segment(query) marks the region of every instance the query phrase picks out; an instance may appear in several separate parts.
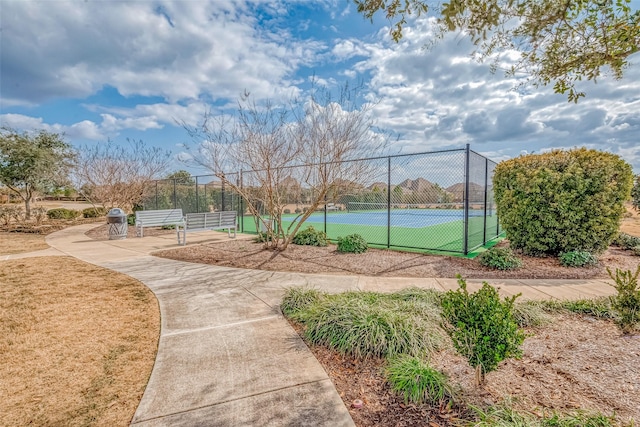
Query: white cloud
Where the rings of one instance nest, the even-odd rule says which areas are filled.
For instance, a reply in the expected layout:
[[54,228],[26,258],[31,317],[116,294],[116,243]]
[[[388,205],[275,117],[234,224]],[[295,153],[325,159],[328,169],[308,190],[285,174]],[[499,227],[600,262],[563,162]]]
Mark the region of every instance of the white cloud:
[[[425,49],[435,36],[430,19],[418,19],[409,25],[401,42],[397,44],[389,40],[388,29],[381,30],[373,43],[344,38],[334,47],[332,53],[338,59],[367,55],[342,74],[347,75],[371,76],[367,101],[378,101],[374,110],[380,125],[399,132],[403,152],[413,152],[444,148],[458,147],[470,142],[477,151],[490,154],[498,160],[517,155],[523,150],[539,152],[544,149],[563,148],[585,145],[620,154],[640,172],[640,115],[640,95],[640,71],[637,64],[627,69],[627,76],[621,81],[604,78],[597,83],[583,83],[588,96],[577,105],[568,103],[565,96],[554,94],[551,87],[517,89],[520,80],[505,77],[502,73],[491,74],[489,65],[479,63],[471,58],[473,48],[467,40],[457,35],[448,35],[434,47]],[[513,62],[514,53],[508,53],[502,59]]]
[[[297,89],[290,81],[299,66],[313,64],[317,53],[327,48],[321,43],[287,38],[286,32],[280,33],[262,30],[250,6],[240,1],[217,0],[204,2],[89,2],[55,1],[8,2],[3,4],[2,93],[6,103],[38,103],[48,99],[63,97],[87,98],[105,85],[113,86],[123,95],[162,96],[170,102],[198,99],[203,96],[213,99],[235,98],[246,88],[259,97],[276,97]],[[279,4],[264,4],[273,13],[286,13]]]
[[42,118],[31,117],[19,114],[4,114],[0,116],[0,125],[19,130],[41,130],[63,134],[69,138],[74,139],[78,139],[101,140],[106,139],[107,135],[101,127],[93,122],[88,120],[84,120],[71,125],[53,124],[46,124]]

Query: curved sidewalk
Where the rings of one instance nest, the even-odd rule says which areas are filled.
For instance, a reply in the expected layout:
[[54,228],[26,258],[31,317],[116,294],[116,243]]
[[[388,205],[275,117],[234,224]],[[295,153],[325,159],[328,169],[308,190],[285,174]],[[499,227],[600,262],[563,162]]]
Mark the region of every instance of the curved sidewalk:
[[[150,256],[153,251],[178,247],[175,235],[169,235],[113,241],[94,241],[83,234],[96,224],[87,224],[62,230],[47,236],[47,243],[61,253],[126,274],[141,281],[154,292],[160,304],[161,332],[157,357],[149,382],[132,422],[136,426],[354,426],[353,421],[323,368],[281,314],[278,307],[284,287],[306,285],[331,292],[350,290],[394,291],[411,285],[445,290],[457,288],[456,279],[414,278],[388,278],[357,276],[317,275],[237,269],[176,261]],[[522,293],[525,298],[537,299],[558,298],[585,298],[613,294],[613,288],[598,280],[489,280],[507,295]],[[225,233],[206,232],[189,235],[191,244],[207,241],[228,239]],[[482,280],[468,280],[470,290],[478,288]]]

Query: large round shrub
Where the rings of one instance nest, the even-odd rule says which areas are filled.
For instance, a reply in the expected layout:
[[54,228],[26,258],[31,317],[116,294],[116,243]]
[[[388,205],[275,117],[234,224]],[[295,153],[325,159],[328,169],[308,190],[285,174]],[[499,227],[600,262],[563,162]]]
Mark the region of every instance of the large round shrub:
[[571,251],[582,250],[597,253],[606,249],[616,235],[625,209],[624,202],[629,199],[633,178],[631,166],[615,154],[582,148],[568,151],[555,151],[547,153],[526,155],[502,162],[496,166],[493,179],[496,203],[500,221],[513,247],[531,255],[558,254]]

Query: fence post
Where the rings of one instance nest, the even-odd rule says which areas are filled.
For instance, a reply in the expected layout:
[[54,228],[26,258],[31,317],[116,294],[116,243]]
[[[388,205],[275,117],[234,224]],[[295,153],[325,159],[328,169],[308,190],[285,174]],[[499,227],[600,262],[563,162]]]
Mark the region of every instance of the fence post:
[[224,179],[221,183],[221,211],[225,211],[225,184]]
[[196,213],[199,213],[199,195],[198,176],[196,176],[195,179],[195,186],[196,204]]
[[391,226],[391,156],[387,157],[387,161],[388,160],[387,164],[388,168],[387,197],[387,248],[390,248]]
[[483,246],[487,241],[487,213],[488,191],[488,158],[485,157],[485,169],[484,192],[484,212],[483,235]]
[[465,178],[464,201],[464,226],[463,247],[463,251],[464,255],[468,255],[468,239],[469,217],[469,206],[470,174],[470,144],[466,144],[465,153]]
[[157,211],[158,207],[158,180],[156,180],[155,183],[155,208]]
[[[244,203],[244,198],[241,193],[240,195],[239,206],[240,207],[239,211],[241,223],[241,232],[244,232]],[[239,186],[242,191],[243,188],[243,173],[242,168],[239,173]],[[255,231],[259,232],[259,229]]]
[[176,183],[176,179],[173,179],[173,209],[177,209],[177,196]]

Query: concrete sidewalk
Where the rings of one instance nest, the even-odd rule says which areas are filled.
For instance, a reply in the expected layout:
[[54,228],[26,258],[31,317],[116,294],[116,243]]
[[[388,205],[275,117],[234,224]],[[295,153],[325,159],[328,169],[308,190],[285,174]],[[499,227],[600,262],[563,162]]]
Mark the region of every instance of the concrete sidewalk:
[[[94,241],[83,234],[96,224],[88,224],[62,230],[47,237],[47,243],[55,249],[51,254],[64,254],[132,276],[147,285],[156,295],[161,309],[161,334],[156,362],[144,395],[132,421],[134,426],[353,426],[350,415],[325,372],[302,341],[281,315],[278,306],[285,287],[306,285],[330,292],[357,290],[390,292],[410,286],[447,290],[457,288],[456,279],[426,278],[388,278],[357,276],[319,275],[235,269],[156,258],[150,255],[152,251],[178,247],[175,235],[138,238],[116,241]],[[613,294],[613,288],[598,280],[489,280],[505,295],[520,293],[528,299],[569,298],[587,298]],[[226,233],[204,232],[190,235],[190,244],[227,239]],[[480,287],[482,280],[468,280],[470,291]]]

